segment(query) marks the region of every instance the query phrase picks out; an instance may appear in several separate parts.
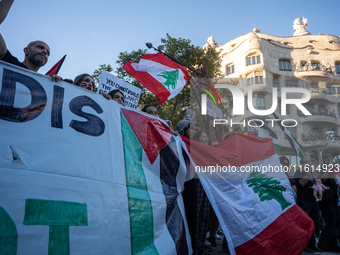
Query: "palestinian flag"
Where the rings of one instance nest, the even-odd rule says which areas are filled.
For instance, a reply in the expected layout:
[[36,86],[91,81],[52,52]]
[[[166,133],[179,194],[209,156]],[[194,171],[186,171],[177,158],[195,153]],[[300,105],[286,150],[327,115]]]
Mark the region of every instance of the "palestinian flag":
[[66,57],[66,56],[65,54],[63,58],[62,56],[62,59],[57,62],[45,75],[51,76],[55,74],[59,74],[58,73]]
[[131,244],[132,254],[192,254],[191,241],[184,212],[184,206],[181,193],[183,189],[186,172],[186,167],[182,153],[182,149],[178,138],[174,137],[168,127],[156,119],[130,110],[122,109],[121,116],[121,121],[123,141],[127,189],[131,234]]
[[263,139],[267,138],[271,138],[274,144],[278,155],[279,155],[283,145],[281,140],[277,134],[265,124],[264,124],[259,121],[255,121],[253,120],[248,123],[252,126],[250,127],[248,124],[248,131],[251,131],[256,130],[258,133],[258,138],[263,138]]
[[136,79],[145,87],[149,90],[160,99],[158,104],[161,104],[173,98],[180,93],[183,88],[189,80],[189,75],[185,67],[182,66],[169,59],[160,53],[155,54],[148,54],[143,56],[138,63],[128,62],[122,67]]
[[[231,253],[239,255],[271,255],[275,254],[300,255],[306,246],[311,235],[314,231],[314,223],[299,206],[295,205],[293,194],[289,182],[284,173],[280,171],[281,167],[275,148],[271,140],[267,139],[263,140],[240,134],[233,134],[221,142],[218,147],[205,145],[194,141],[190,141],[190,155],[195,164],[195,170],[198,175],[225,234]],[[189,146],[189,141],[185,139],[187,146]]]
[[303,150],[301,145],[299,144],[297,140],[291,133],[288,129],[281,124],[281,121],[275,113],[273,113],[274,118],[279,120],[279,122],[278,123],[282,131],[285,133],[290,144],[296,154],[297,155],[301,158],[305,157],[309,157]]

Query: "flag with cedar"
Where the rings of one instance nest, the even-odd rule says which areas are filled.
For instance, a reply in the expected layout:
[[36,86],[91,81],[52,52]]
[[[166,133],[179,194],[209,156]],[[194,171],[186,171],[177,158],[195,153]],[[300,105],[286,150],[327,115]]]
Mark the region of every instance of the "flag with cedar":
[[269,176],[256,170],[255,166],[253,166],[253,170],[252,172],[249,176],[246,182],[248,186],[248,187],[252,188],[255,194],[258,194],[260,201],[266,201],[275,200],[280,204],[282,211],[292,204],[285,199],[282,193],[283,192],[287,190],[282,184],[279,180],[274,179],[273,177],[269,177]]
[[66,57],[66,54],[51,68],[45,75],[51,76],[55,74],[59,74],[58,73]]
[[138,63],[127,62],[123,67],[123,68],[156,96],[159,98],[159,105],[173,98],[180,93],[190,78],[186,68],[171,60],[165,56],[161,53],[156,54],[148,54],[143,56]]
[[241,134],[233,134],[215,146],[210,146],[191,140],[182,137],[194,163],[194,168],[202,184],[227,239],[230,253],[234,255],[268,255],[279,254],[300,255],[305,248],[315,228],[313,222],[303,210],[295,203],[293,194],[290,184],[283,171],[274,145],[271,139],[261,139]]

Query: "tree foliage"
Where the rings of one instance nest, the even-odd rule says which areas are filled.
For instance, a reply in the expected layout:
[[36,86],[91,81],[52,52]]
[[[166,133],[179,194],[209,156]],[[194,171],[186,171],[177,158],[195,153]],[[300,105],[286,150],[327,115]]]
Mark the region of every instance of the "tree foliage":
[[94,80],[95,84],[95,92],[97,92],[99,80],[100,80],[100,76],[102,72],[102,71],[111,72],[113,71],[113,69],[111,65],[109,63],[108,65],[104,64],[103,65],[99,65],[101,66],[93,72],[92,76]]
[[[204,78],[214,77],[219,74],[221,59],[218,52],[212,46],[205,50],[198,46],[193,45],[189,39],[178,38],[174,38],[167,34],[166,37],[160,40],[164,47],[164,51],[167,55],[180,61],[184,66],[188,68],[189,74],[196,77],[206,77]],[[129,53],[126,51],[120,53],[116,62],[118,65],[116,72],[118,77],[142,89],[141,97],[139,102],[139,106],[142,107],[149,104],[154,106],[158,105],[158,98],[156,97],[144,87],[122,68],[126,62],[131,62],[138,63],[141,57],[146,54],[156,52],[150,52],[146,49],[139,49]],[[159,114],[162,119],[170,119],[175,124],[184,117],[186,108],[190,107],[190,87],[188,83],[182,91],[174,98],[164,103],[157,108]]]

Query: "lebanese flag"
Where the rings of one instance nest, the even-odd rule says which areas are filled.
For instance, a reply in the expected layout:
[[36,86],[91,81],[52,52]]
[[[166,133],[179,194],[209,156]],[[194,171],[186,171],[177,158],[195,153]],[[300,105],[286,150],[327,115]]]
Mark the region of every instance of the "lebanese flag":
[[135,110],[129,110],[121,108],[121,129],[123,141],[126,181],[131,234],[131,254],[176,254],[187,255],[192,254],[191,241],[186,219],[182,193],[184,186],[186,171],[186,166],[182,152],[182,147],[180,143],[180,138],[173,135],[168,126],[163,123],[159,119]]
[[159,105],[173,98],[180,93],[183,88],[189,80],[189,75],[186,68],[165,57],[161,52],[156,54],[148,54],[143,56],[138,63],[127,62],[123,67],[130,74],[155,95],[159,98]]
[[66,53],[62,58],[62,59],[59,60],[45,75],[51,76],[58,73],[66,57]]
[[195,171],[198,175],[227,239],[231,254],[243,255],[250,254],[267,255],[279,254],[300,255],[306,246],[315,228],[314,223],[299,206],[295,204],[290,184],[284,173],[280,171],[280,162],[273,143],[270,138],[262,139],[239,134],[234,134],[221,142],[218,147],[205,145],[191,140],[189,145],[189,140],[182,137],[190,151],[191,158],[195,163]]

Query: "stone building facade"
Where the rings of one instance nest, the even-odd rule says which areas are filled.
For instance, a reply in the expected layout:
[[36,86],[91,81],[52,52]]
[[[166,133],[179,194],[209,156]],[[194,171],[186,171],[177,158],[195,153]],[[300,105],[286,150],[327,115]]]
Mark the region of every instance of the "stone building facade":
[[[299,18],[294,21],[293,27],[296,31],[292,37],[280,37],[261,33],[257,27],[251,32],[234,39],[223,45],[216,46],[222,57],[221,70],[223,74],[217,83],[233,84],[241,89],[246,99],[250,87],[253,91],[252,98],[253,105],[257,109],[270,109],[272,105],[273,87],[278,88],[278,104],[276,112],[281,119],[293,119],[297,121],[298,125],[289,129],[303,147],[306,152],[310,154],[315,164],[324,163],[330,163],[339,159],[340,151],[340,40],[338,36],[320,34],[315,36],[306,31],[307,18]],[[312,115],[305,116],[295,105],[287,105],[286,116],[281,111],[281,91],[283,87],[303,88],[311,92],[311,99],[304,105]],[[295,156],[291,147],[278,125],[274,124],[273,130],[278,134],[283,142],[283,147],[280,154],[289,156],[293,164],[298,163],[299,158]],[[245,115],[230,117],[235,121],[247,120],[260,117],[252,114],[245,105]],[[302,93],[290,94],[287,98],[304,98]],[[212,45],[215,41],[214,37],[209,37],[206,45]],[[274,119],[272,115],[261,116],[261,119]]]

